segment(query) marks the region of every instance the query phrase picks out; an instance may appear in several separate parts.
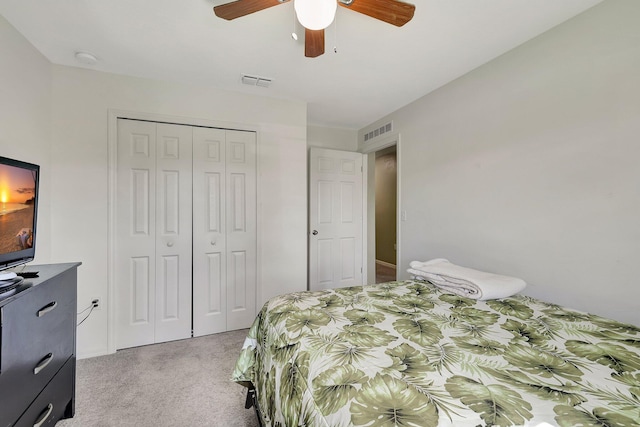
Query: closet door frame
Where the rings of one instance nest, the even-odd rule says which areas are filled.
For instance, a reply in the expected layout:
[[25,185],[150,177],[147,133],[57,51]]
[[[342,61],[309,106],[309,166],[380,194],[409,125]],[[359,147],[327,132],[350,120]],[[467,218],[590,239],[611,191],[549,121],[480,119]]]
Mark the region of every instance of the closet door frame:
[[[118,119],[142,120],[163,123],[216,128],[234,130],[255,132],[257,145],[256,154],[256,176],[260,176],[260,126],[252,124],[211,120],[124,110],[116,109],[108,109],[108,189],[107,260],[107,292],[108,296],[107,307],[107,337],[108,353],[116,353],[116,339],[115,296],[116,240],[117,174],[118,167],[117,158],[118,129],[117,125]],[[261,227],[261,212],[260,203],[257,203],[256,234],[256,302],[261,299],[260,269]],[[256,184],[256,194],[258,199],[262,191],[259,180]]]

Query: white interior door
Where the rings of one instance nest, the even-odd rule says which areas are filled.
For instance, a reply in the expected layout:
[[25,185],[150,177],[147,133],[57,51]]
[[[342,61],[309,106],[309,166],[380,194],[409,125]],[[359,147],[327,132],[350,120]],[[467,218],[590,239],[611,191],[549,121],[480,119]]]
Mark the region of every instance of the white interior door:
[[251,132],[227,130],[226,135],[226,185],[227,189],[226,206],[226,219],[227,267],[226,271],[227,297],[227,330],[232,330],[251,327],[256,314],[257,231],[256,226],[257,219],[256,146],[256,134]]
[[156,293],[155,343],[187,338],[191,336],[192,310],[192,154],[192,128],[188,126],[158,123],[157,127],[156,142]]
[[189,127],[118,119],[116,230],[115,306],[116,320],[116,349],[191,337],[191,131]]
[[225,129],[194,128],[193,191],[194,196],[193,219],[194,236],[193,245],[193,333],[197,336],[226,331],[226,242],[225,221],[226,177],[225,173],[226,153]]
[[140,345],[155,343],[155,280],[156,192],[155,153],[156,127],[154,123],[118,120],[118,155],[116,223],[115,290],[116,348],[125,348]]
[[310,148],[309,228],[309,289],[316,290],[357,285],[362,285],[363,271],[362,245],[363,221],[363,191],[362,154],[358,153],[316,148]]
[[194,294],[193,309],[193,332],[195,336],[249,327],[255,318],[256,290],[256,136],[254,132],[236,131],[206,128],[194,128],[194,232],[193,289]]

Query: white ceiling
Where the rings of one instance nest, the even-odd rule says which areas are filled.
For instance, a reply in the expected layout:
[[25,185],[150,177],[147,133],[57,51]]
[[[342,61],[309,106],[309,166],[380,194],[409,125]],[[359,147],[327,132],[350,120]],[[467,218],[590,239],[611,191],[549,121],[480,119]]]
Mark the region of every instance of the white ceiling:
[[[413,20],[399,28],[343,8],[338,8],[336,23],[326,30],[326,53],[318,58],[304,58],[304,31],[294,20],[293,1],[231,21],[222,20],[213,14],[212,7],[228,1],[222,0],[0,0],[0,13],[54,64],[85,67],[107,72],[203,85],[246,93],[308,102],[308,124],[349,129],[359,129],[591,7],[603,0],[412,0],[417,8]],[[274,79],[270,88],[252,87],[240,83],[242,72]],[[89,51],[100,59],[96,65],[87,67],[74,60],[75,51]],[[299,38],[298,42],[289,37],[295,25]]]

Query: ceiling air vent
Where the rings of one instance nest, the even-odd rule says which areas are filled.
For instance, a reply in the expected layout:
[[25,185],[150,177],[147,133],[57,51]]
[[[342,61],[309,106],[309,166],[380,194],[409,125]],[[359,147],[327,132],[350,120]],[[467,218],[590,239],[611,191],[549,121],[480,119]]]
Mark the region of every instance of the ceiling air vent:
[[250,75],[242,74],[241,79],[242,83],[247,85],[268,88],[272,81],[272,79],[264,77]]
[[388,122],[390,123],[385,124],[370,131],[364,134],[364,141],[365,143],[371,140],[381,136],[392,131],[393,129],[392,122]]

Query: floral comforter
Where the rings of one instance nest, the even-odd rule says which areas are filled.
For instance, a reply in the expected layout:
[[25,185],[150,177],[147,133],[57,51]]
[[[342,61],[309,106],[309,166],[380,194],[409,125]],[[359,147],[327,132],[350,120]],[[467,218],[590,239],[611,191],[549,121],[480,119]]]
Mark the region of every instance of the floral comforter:
[[479,301],[446,294],[427,282],[406,281],[367,286],[288,294],[274,298],[265,304],[251,328],[233,374],[233,381],[256,388],[258,408],[265,426],[586,426],[640,426],[640,328],[518,295],[501,300]]

